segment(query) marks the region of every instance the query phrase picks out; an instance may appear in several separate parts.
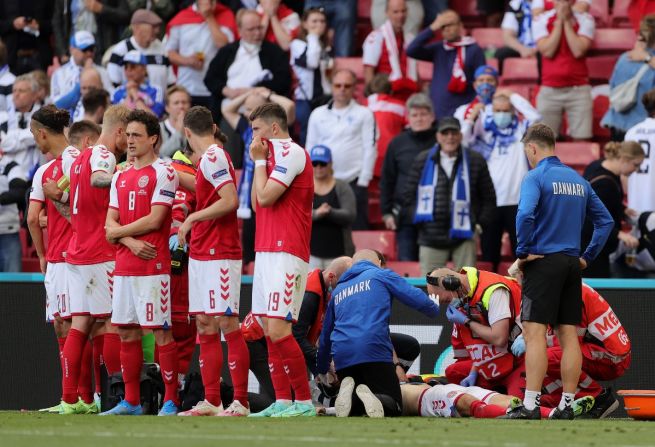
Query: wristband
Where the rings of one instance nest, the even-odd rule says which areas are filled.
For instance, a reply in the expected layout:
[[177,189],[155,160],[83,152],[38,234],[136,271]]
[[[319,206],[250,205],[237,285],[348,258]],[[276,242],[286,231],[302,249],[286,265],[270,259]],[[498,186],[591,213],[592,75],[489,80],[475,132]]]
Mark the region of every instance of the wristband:
[[69,194],[68,191],[64,191],[61,198],[60,197],[60,202],[63,203],[67,203],[69,198]]
[[70,182],[68,177],[64,175],[57,181],[57,185],[62,192],[66,192],[69,190]]
[[257,167],[261,166],[266,167],[267,163],[267,161],[265,160],[255,160],[255,167]]

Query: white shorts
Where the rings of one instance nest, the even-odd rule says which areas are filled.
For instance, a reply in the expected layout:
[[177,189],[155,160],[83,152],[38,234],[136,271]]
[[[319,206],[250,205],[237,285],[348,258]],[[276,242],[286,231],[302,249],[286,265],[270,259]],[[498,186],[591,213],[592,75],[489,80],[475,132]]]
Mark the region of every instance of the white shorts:
[[255,267],[253,280],[252,303],[252,313],[256,316],[280,319],[292,322],[296,322],[304,293],[308,274],[308,263],[297,257],[284,252],[257,252],[255,259]]
[[66,319],[71,319],[70,302],[70,298],[68,289],[67,272],[68,268],[65,262],[52,263],[48,262],[44,283],[46,291],[46,322],[52,322],[56,316]]
[[424,391],[419,400],[419,415],[423,417],[458,417],[459,415],[456,409],[456,404],[459,398],[464,394],[468,394],[488,404],[491,398],[499,393],[475,386],[469,387],[465,387],[455,384],[449,384],[445,385],[436,385]]
[[199,314],[214,315],[238,316],[239,312],[242,260],[201,260],[189,259],[188,267],[189,281],[189,315]]
[[115,263],[113,261],[96,264],[82,265],[67,264],[68,268],[68,285],[70,300],[71,315],[76,316],[85,315],[89,315],[96,318],[106,318],[110,316],[112,312],[112,291],[114,279],[113,275]]
[[170,274],[139,276],[116,276],[115,281],[112,320],[112,324],[118,326],[134,326],[138,325],[145,328],[162,328],[166,329],[171,328]]

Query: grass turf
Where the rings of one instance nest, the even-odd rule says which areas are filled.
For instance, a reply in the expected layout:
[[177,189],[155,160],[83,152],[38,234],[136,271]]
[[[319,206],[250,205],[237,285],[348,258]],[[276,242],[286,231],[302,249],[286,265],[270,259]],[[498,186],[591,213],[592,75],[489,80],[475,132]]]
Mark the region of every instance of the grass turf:
[[257,420],[242,418],[193,418],[144,416],[140,417],[112,417],[44,415],[36,413],[0,412],[0,445],[10,447],[57,446],[148,447],[244,446],[253,447],[295,446],[304,445],[314,447],[326,445],[339,447],[352,446],[421,446],[512,447],[557,445],[570,447],[581,446],[655,446],[655,423],[615,419],[567,421],[515,421],[463,419],[403,418],[372,420],[364,418],[337,419],[330,417],[277,420]]

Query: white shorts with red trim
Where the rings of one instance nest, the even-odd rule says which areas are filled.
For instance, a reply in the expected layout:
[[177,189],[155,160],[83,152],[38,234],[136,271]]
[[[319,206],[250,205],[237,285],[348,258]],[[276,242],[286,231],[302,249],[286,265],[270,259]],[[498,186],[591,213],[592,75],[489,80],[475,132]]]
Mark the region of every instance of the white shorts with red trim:
[[52,263],[48,262],[44,283],[46,291],[46,321],[51,322],[58,316],[64,319],[71,319],[70,300],[67,277],[68,268],[65,262]]
[[298,315],[305,289],[308,271],[308,263],[297,257],[284,252],[257,252],[255,259],[255,267],[253,280],[252,303],[252,313],[256,316],[280,319],[292,322],[297,320]]
[[419,415],[425,417],[458,417],[459,415],[456,409],[457,402],[462,395],[468,394],[488,404],[491,398],[499,393],[475,386],[469,387],[465,387],[455,384],[449,384],[445,385],[436,385],[424,391],[420,397],[419,406]]
[[193,315],[197,314],[235,316],[239,315],[242,262],[241,260],[201,260],[189,259],[188,267],[189,277],[189,314]]
[[140,326],[146,328],[171,328],[170,274],[139,276],[115,276],[112,324],[118,326]]
[[113,275],[115,262],[113,261],[103,263],[84,265],[67,264],[68,282],[68,286],[70,298],[71,316],[88,315],[97,318],[106,318],[110,316],[112,312],[112,291],[114,279]]

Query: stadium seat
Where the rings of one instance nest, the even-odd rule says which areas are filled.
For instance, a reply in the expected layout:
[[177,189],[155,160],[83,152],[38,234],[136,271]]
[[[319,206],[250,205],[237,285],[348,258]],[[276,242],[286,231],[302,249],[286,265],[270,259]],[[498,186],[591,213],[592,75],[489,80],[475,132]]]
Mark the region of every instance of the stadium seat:
[[357,5],[357,18],[361,21],[370,21],[371,17],[371,0],[358,0]]
[[611,18],[611,26],[617,28],[631,28],[631,24],[628,15],[628,9],[632,0],[614,0]]
[[605,84],[606,85],[599,85],[592,88],[593,110],[593,130],[594,140],[597,142],[607,142],[610,138],[610,133],[609,129],[600,125],[602,119],[609,108],[609,85]]
[[592,56],[586,58],[586,63],[589,73],[590,81],[592,85],[604,84],[608,83],[618,59],[619,55],[615,54],[614,55]]
[[419,262],[397,261],[392,261],[387,263],[387,268],[397,273],[401,276],[406,277],[421,277],[421,271]]
[[536,84],[511,84],[502,86],[510,89],[514,93],[518,94],[524,98],[532,102],[533,90],[536,86]]
[[591,3],[589,13],[594,17],[596,24],[596,28],[601,27],[610,26],[609,0],[593,0]]
[[504,42],[502,36],[502,30],[499,28],[477,28],[472,30],[471,35],[476,41],[481,48],[486,49],[495,49],[500,48],[504,46]]
[[510,268],[514,261],[510,261],[512,262],[503,262],[499,263],[499,265],[497,271],[498,274],[506,276],[509,274],[508,269]]
[[22,257],[22,272],[35,273],[41,273],[39,258],[37,257]]
[[493,272],[493,263],[486,261],[477,261],[476,263],[476,267],[478,270],[482,270],[486,271]]
[[471,30],[472,29],[484,27],[485,23],[483,16],[477,11],[476,2],[469,0],[450,0],[448,3],[450,8],[458,13],[467,30]]
[[588,56],[597,55],[603,55],[614,54],[618,55],[633,48],[634,43],[636,39],[636,33],[631,29],[616,29],[607,28],[603,29],[596,29],[595,35]]
[[575,169],[581,172],[589,164],[600,157],[600,148],[598,144],[593,142],[562,142],[557,144],[555,153],[562,162]]
[[503,74],[501,78],[501,85],[518,84],[535,84],[538,79],[538,71],[536,58],[509,58],[504,61]]
[[373,249],[382,253],[388,261],[393,261],[397,259],[397,252],[395,236],[395,231],[353,231],[352,236],[355,247],[356,250],[367,249]]
[[338,57],[334,59],[334,67],[335,71],[341,69],[348,69],[352,70],[355,74],[358,81],[364,81],[364,69],[361,57]]

